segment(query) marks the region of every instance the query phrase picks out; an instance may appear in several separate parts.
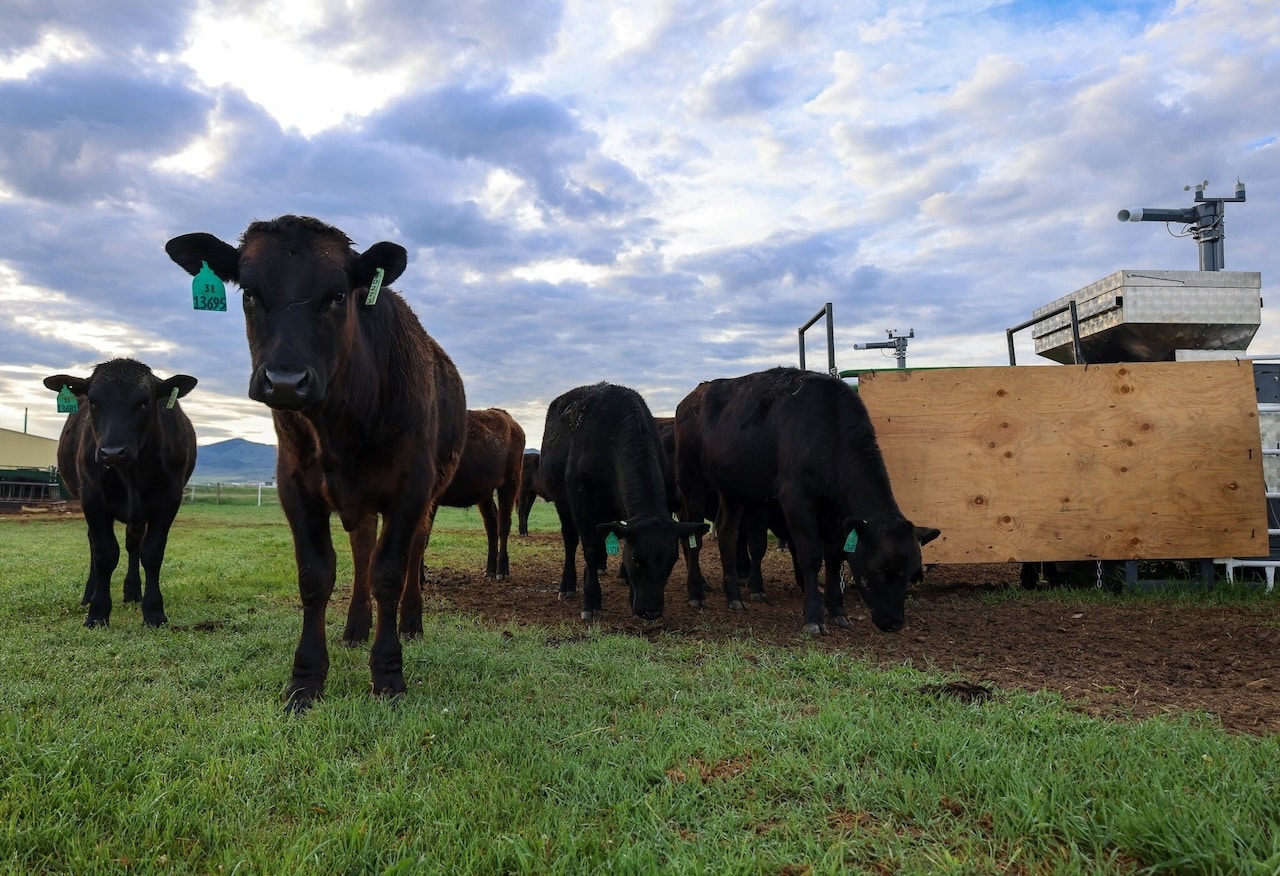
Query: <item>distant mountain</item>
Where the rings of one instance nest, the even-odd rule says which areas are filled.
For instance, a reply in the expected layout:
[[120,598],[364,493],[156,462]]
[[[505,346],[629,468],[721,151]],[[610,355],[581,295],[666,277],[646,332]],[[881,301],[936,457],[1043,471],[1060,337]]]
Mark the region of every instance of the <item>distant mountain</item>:
[[190,481],[198,483],[256,483],[274,480],[276,472],[276,447],[252,442],[234,437],[228,440],[198,447],[196,468]]

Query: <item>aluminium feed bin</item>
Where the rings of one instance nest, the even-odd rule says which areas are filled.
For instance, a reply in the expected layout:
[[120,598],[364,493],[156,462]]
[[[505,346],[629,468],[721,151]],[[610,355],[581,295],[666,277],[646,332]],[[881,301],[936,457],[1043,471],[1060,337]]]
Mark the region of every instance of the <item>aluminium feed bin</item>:
[[[1261,276],[1259,272],[1216,271],[1120,270],[1033,311],[1033,319],[1075,302],[1085,363],[1173,361],[1177,350],[1246,351],[1261,322]],[[1036,353],[1059,363],[1074,364],[1070,314],[1065,312],[1044,318],[1032,327]]]

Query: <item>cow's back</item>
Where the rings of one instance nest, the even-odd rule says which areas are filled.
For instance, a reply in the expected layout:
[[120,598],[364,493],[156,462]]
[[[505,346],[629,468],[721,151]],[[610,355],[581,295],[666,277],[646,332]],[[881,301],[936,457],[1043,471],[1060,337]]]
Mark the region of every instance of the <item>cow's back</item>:
[[569,390],[553,401],[548,410],[540,463],[543,485],[552,501],[565,501],[567,490],[586,479],[592,482],[598,494],[603,490],[620,512],[624,511],[629,479],[645,481],[632,485],[647,492],[656,485],[657,494],[665,496],[662,474],[662,446],[652,415],[640,395],[627,387],[602,383]]
[[840,379],[790,368],[777,368],[741,377],[707,382],[700,413],[701,457],[706,475],[736,501],[755,502],[776,494],[784,483],[793,488],[801,485],[807,494],[835,499],[854,480],[863,479],[848,472],[870,468],[873,480],[888,482],[869,417],[859,397]]

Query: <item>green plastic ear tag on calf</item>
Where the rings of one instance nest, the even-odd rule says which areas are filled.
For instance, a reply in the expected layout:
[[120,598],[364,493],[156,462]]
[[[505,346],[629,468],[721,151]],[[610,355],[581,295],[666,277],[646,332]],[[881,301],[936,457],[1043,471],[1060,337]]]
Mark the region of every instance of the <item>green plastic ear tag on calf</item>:
[[166,404],[166,409],[172,410],[177,402],[179,391],[178,387],[173,387]]
[[70,390],[68,386],[64,385],[61,389],[57,396],[57,411],[60,413],[73,413],[78,411],[78,402],[74,394]]
[[620,548],[618,536],[613,532],[609,532],[605,540],[606,553],[611,556],[615,556],[619,554]]
[[691,549],[697,549],[697,540],[696,535],[690,534],[687,541],[688,547]]
[[375,304],[380,291],[384,276],[384,268],[378,268],[368,290],[366,298],[364,302],[366,306],[371,306]]
[[214,311],[227,311],[227,304],[225,286],[222,280],[211,270],[207,263],[202,261],[202,269],[194,275],[192,284],[193,306],[195,310]]
[[851,530],[843,548],[845,552],[851,553],[855,551],[858,543],[858,538],[856,530]]

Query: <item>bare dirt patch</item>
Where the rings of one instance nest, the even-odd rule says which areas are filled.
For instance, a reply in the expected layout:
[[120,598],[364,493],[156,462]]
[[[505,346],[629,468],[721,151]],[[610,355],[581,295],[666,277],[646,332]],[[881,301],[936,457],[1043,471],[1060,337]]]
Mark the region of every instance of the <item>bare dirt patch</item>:
[[[1145,717],[1201,710],[1215,716],[1229,730],[1261,735],[1280,731],[1280,612],[1268,601],[1249,608],[1191,607],[1170,600],[1097,604],[1066,588],[1012,600],[983,600],[984,594],[1020,586],[1018,564],[934,566],[907,603],[907,626],[896,635],[876,631],[856,595],[848,595],[853,630],[838,629],[816,640],[817,645],[886,666],[906,664],[955,676],[960,694],[983,688],[1057,691],[1080,710],[1096,715]],[[713,640],[736,639],[791,647],[810,640],[800,631],[802,608],[787,555],[772,550],[763,567],[769,602],[750,604],[746,612],[730,612],[722,599],[713,597],[707,610],[690,609],[684,598],[684,564],[678,563],[668,586],[665,617],[652,624],[633,619],[627,608],[625,587],[610,574],[604,581],[602,630],[644,635],[675,634]],[[501,624],[558,626],[579,621],[580,599],[564,603],[557,599],[561,553],[559,533],[537,533],[511,542],[511,578],[497,583],[483,579],[483,557],[474,574],[433,568],[428,554],[427,609],[449,607]],[[715,550],[703,551],[703,569],[709,583],[721,580]]]

